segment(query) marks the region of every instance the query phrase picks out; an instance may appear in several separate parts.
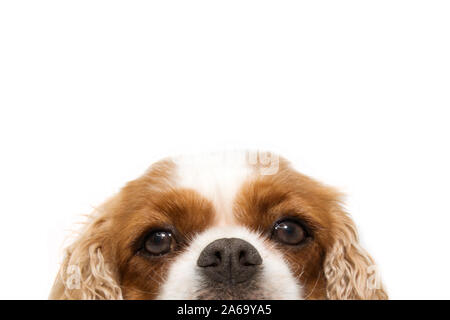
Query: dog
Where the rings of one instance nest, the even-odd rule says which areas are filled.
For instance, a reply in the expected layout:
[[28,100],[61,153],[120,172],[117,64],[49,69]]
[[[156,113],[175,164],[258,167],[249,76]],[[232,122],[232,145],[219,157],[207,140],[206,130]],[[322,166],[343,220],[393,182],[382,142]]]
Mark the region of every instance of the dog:
[[245,152],[183,156],[164,159],[155,163],[140,177],[124,186],[120,192],[94,211],[76,239],[67,249],[49,298],[54,299],[312,299],[387,299],[388,295],[379,277],[374,261],[359,243],[355,224],[343,208],[341,195],[338,191],[296,171],[288,161],[270,152]]

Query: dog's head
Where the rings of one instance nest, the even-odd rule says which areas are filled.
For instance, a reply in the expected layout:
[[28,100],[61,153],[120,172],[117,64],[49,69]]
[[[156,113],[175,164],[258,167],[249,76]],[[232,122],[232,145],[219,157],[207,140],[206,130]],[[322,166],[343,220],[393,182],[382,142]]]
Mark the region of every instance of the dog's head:
[[54,299],[317,299],[381,299],[388,298],[378,278],[375,266],[371,258],[359,244],[355,226],[341,206],[339,193],[293,170],[287,162],[270,153],[233,153],[200,157],[180,157],[161,161],[155,164],[141,177],[127,184],[120,192],[92,214],[90,221],[77,239],[68,249],[50,297]]

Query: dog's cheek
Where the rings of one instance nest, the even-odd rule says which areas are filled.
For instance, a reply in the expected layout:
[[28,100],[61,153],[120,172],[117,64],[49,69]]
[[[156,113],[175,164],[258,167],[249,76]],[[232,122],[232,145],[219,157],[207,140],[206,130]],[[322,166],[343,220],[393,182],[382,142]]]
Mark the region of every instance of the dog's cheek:
[[316,242],[313,242],[306,247],[296,250],[281,248],[279,248],[279,252],[283,255],[284,259],[295,277],[303,288],[303,299],[326,299],[326,280],[323,272],[323,268],[325,253],[320,244]]
[[188,248],[174,259],[172,261],[169,266],[167,264],[164,281],[159,288],[159,292],[155,299],[167,300],[178,299],[185,299],[189,300],[198,298],[196,294],[202,282],[202,279],[199,275],[196,269],[196,263],[200,252],[193,247]]
[[140,257],[136,256],[128,262],[127,266],[123,268],[121,284],[124,298],[132,300],[151,300],[156,298],[160,292],[163,283],[166,276],[167,270],[168,267],[163,258],[159,259],[148,259],[144,257]]

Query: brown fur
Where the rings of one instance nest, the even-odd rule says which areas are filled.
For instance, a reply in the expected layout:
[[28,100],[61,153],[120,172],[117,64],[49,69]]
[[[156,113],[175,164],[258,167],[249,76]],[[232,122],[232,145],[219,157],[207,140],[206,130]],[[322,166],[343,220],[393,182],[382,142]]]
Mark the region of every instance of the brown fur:
[[[52,299],[154,299],[158,293],[160,286],[164,281],[168,267],[175,257],[188,245],[191,238],[214,223],[214,209],[211,203],[193,190],[173,188],[173,163],[168,159],[154,165],[144,176],[127,184],[120,193],[95,212],[80,236],[68,249],[50,297]],[[369,270],[373,262],[369,255],[360,247],[355,227],[352,221],[342,208],[340,193],[292,170],[286,161],[281,160],[278,174],[258,177],[245,183],[235,201],[234,212],[237,222],[270,238],[270,231],[276,220],[287,216],[299,218],[306,223],[313,236],[304,245],[292,247],[273,243],[284,255],[292,271],[304,287],[305,299],[386,299],[387,295],[382,286],[372,290],[368,285],[371,275]],[[178,244],[177,249],[162,258],[149,257],[136,252],[139,241],[153,227],[172,227]],[[78,266],[81,274],[80,289],[66,287],[71,266]]]

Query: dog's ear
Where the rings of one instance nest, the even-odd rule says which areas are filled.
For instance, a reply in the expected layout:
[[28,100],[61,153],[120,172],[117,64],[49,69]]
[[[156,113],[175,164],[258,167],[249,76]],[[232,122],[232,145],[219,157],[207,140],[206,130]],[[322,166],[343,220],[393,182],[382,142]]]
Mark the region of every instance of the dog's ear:
[[73,244],[66,249],[65,256],[48,299],[122,299],[122,293],[118,281],[117,271],[115,267],[111,236],[109,230],[107,215],[111,205],[111,201],[101,207],[93,216]]
[[331,250],[327,252],[324,264],[324,273],[327,280],[327,286],[326,290],[328,299],[388,299],[388,296],[382,284],[377,271],[375,263],[368,253],[360,246],[355,225],[347,214],[339,210],[340,221]]

